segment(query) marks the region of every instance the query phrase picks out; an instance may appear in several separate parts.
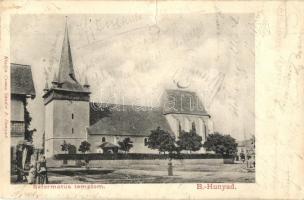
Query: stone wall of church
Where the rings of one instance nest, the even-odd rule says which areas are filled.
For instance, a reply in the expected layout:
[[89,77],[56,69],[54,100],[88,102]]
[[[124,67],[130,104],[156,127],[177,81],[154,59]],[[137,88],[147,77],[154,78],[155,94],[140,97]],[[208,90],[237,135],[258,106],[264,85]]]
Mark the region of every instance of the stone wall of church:
[[[168,114],[167,113],[166,118],[170,126],[172,131],[173,131],[176,138],[177,140],[179,136],[179,126],[180,124],[182,130],[188,132],[190,131],[192,127],[192,123],[194,123],[196,129],[196,133],[202,137],[202,143],[204,143],[206,139],[206,138],[211,131],[210,124],[210,120],[208,116],[193,115],[179,114]],[[196,152],[197,153],[204,153],[206,152],[204,148],[201,148],[201,150]]]
[[49,157],[55,154],[59,153],[63,153],[60,146],[64,140],[68,143],[74,145],[77,149],[82,141],[87,140],[87,136],[86,129],[89,125],[89,103],[84,101],[55,100],[46,105],[45,121],[46,143],[46,156]]
[[91,153],[98,153],[102,151],[97,147],[100,145],[104,142],[108,142],[113,144],[119,146],[118,143],[119,141],[123,141],[125,137],[126,138],[129,137],[133,143],[133,147],[131,148],[129,152],[132,153],[158,153],[158,151],[149,149],[148,146],[145,145],[145,139],[149,137],[127,136],[122,136],[104,135],[88,135],[88,140],[91,145]]

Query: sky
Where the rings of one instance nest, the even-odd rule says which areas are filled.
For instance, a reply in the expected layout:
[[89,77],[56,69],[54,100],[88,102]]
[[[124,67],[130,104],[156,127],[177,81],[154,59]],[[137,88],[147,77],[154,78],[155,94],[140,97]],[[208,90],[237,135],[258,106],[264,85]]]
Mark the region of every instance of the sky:
[[83,84],[86,76],[91,87],[91,101],[97,102],[120,103],[148,106],[159,106],[159,99],[165,89],[177,89],[176,83],[187,86],[187,90],[196,92],[203,103],[213,122],[214,130],[224,134],[229,134],[238,140],[248,139],[254,132],[254,83],[254,48],[254,16],[250,14],[213,14],[194,13],[190,14],[175,14],[157,15],[134,14],[68,15],[66,20],[65,15],[16,15],[11,18],[10,40],[11,62],[31,65],[36,92],[36,98],[29,101],[29,109],[33,119],[30,127],[38,129],[34,137],[36,144],[41,143],[44,126],[44,107],[42,95],[46,82],[50,85],[55,73],[58,73],[58,69],[66,21],[68,26],[74,67],[77,80]]

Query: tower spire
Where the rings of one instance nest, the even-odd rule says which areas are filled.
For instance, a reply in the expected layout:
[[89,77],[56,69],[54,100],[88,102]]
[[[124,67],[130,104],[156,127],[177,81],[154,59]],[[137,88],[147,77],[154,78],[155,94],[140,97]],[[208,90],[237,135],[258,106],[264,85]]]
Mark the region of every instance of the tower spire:
[[65,28],[65,32],[63,42],[61,54],[59,69],[58,80],[61,83],[69,82],[72,83],[78,83],[78,82],[75,77],[75,74],[73,64],[72,56],[69,38],[68,30],[67,15],[66,17]]

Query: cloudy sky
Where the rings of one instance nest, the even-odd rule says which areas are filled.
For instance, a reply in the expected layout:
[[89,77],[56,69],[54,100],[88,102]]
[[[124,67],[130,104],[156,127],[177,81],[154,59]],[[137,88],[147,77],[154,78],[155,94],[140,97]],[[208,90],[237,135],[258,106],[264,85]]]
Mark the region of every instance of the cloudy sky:
[[[159,106],[159,97],[166,88],[176,89],[176,82],[188,86],[188,90],[197,92],[211,116],[213,121],[215,130],[225,134],[229,134],[238,139],[243,139],[254,133],[254,20],[253,15],[237,14],[207,14],[196,13],[192,14],[182,14],[158,15],[156,19],[154,15],[131,14],[127,15],[68,15],[68,27],[76,78],[83,84],[86,75],[91,86],[91,101],[119,103],[154,106]],[[29,103],[29,109],[32,113],[32,127],[37,129],[36,138],[38,144],[41,139],[44,122],[44,108],[42,96],[46,81],[50,84],[58,68],[66,20],[64,15],[16,15],[11,18],[11,62],[32,65],[33,75],[37,97]]]

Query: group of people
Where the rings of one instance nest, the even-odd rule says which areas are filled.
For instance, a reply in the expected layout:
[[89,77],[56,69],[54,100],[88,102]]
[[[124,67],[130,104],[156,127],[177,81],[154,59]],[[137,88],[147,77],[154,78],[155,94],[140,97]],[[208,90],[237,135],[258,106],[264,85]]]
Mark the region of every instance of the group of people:
[[16,156],[17,181],[17,182],[21,182],[26,181],[30,184],[44,184],[48,183],[47,168],[46,160],[44,155],[40,153],[36,152],[38,154],[28,153],[30,154],[25,153],[25,147],[20,145],[17,149]]
[[31,163],[30,165],[30,169],[28,173],[27,180],[29,184],[44,184],[48,183],[47,169],[46,165],[46,161],[45,156],[41,156],[41,157],[38,162],[34,163],[35,164]]

